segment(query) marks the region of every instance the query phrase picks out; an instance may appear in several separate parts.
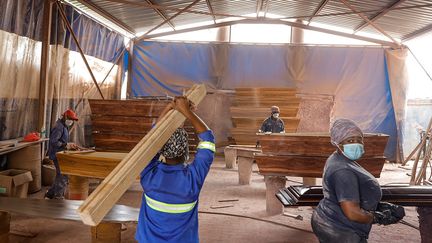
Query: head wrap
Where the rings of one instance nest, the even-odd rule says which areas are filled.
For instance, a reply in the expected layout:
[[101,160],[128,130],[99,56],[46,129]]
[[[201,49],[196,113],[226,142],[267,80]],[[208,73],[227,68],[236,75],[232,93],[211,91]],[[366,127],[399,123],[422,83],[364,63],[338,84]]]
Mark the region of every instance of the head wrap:
[[330,131],[331,143],[336,146],[346,139],[352,137],[358,136],[363,138],[363,133],[359,127],[352,120],[341,118],[343,119],[337,119],[332,125],[330,129]]
[[188,156],[189,152],[188,143],[188,135],[186,131],[182,128],[178,128],[173,134],[162,148],[161,150],[161,154],[166,158],[170,159],[180,157],[184,155]]
[[280,113],[280,110],[278,106],[272,106],[271,109],[271,113]]

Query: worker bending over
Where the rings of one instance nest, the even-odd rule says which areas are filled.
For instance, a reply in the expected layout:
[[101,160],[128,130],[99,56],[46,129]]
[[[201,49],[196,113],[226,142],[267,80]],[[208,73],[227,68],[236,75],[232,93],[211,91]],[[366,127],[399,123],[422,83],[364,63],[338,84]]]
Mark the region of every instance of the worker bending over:
[[[141,173],[141,184],[144,190],[136,234],[136,239],[140,242],[199,242],[198,231],[198,202],[199,194],[209,170],[213,160],[215,151],[214,136],[207,126],[193,111],[193,105],[189,100],[184,97],[177,97],[165,110],[160,117],[173,108],[183,114],[192,124],[200,140],[195,157],[192,163],[186,164],[189,155],[187,132],[182,128],[177,129],[160,151],[151,161]],[[165,158],[165,162],[160,161],[160,155]]]
[[74,111],[68,109],[63,113],[62,117],[57,120],[55,125],[50,132],[49,145],[48,151],[49,159],[53,161],[56,169],[56,175],[55,180],[53,184],[47,191],[45,195],[45,199],[63,199],[68,180],[67,176],[61,174],[60,167],[55,153],[68,149],[74,149],[78,146],[72,143],[69,143],[69,130],[73,127],[74,121],[78,121],[78,118]]
[[271,109],[271,115],[265,120],[264,121],[259,132],[262,133],[283,133],[285,132],[283,120],[279,118],[280,114],[280,111],[278,106],[272,106]]

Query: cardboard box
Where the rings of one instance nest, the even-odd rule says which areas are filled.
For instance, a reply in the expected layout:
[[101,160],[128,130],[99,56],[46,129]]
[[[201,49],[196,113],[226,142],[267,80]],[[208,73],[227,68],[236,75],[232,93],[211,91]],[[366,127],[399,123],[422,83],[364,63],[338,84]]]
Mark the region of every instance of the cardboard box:
[[33,180],[32,176],[30,171],[23,170],[9,169],[10,170],[0,171],[0,196],[6,196],[13,197],[26,198],[27,197],[28,187],[29,182]]

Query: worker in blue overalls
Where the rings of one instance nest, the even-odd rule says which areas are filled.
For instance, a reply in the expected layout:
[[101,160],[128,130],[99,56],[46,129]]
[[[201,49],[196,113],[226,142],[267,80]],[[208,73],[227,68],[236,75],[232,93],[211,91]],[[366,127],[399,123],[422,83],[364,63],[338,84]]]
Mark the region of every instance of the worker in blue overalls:
[[[213,160],[215,151],[214,136],[207,126],[193,111],[193,104],[184,97],[177,97],[164,111],[161,117],[172,108],[182,113],[192,124],[200,140],[195,157],[192,163],[186,164],[189,155],[187,132],[182,128],[177,129],[166,143],[161,150],[141,173],[141,184],[144,190],[136,234],[136,239],[140,242],[179,242],[183,243],[192,242],[199,242],[198,231],[198,202],[199,194],[209,170]],[[163,163],[160,158],[165,160]]]
[[68,149],[76,149],[77,146],[73,143],[69,143],[69,131],[72,127],[75,121],[78,121],[78,118],[74,111],[69,109],[63,113],[62,117],[57,120],[55,125],[52,129],[50,133],[48,153],[49,159],[53,161],[56,169],[56,175],[55,180],[53,184],[47,191],[45,195],[45,199],[63,199],[68,180],[67,176],[61,174],[60,167],[55,153]]

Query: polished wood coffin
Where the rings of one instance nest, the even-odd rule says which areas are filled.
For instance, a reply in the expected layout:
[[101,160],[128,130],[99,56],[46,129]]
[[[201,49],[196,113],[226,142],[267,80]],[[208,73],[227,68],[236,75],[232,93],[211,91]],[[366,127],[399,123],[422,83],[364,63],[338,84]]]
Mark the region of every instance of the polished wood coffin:
[[[286,134],[257,134],[263,152],[255,155],[255,159],[257,163],[260,173],[266,175],[278,175],[321,178],[324,166],[327,159],[336,149],[330,142],[330,138],[329,134],[323,133],[288,133]],[[384,156],[384,152],[389,136],[384,134],[374,134],[368,133],[364,135],[365,153],[357,162],[374,176],[379,177],[386,159]]]

